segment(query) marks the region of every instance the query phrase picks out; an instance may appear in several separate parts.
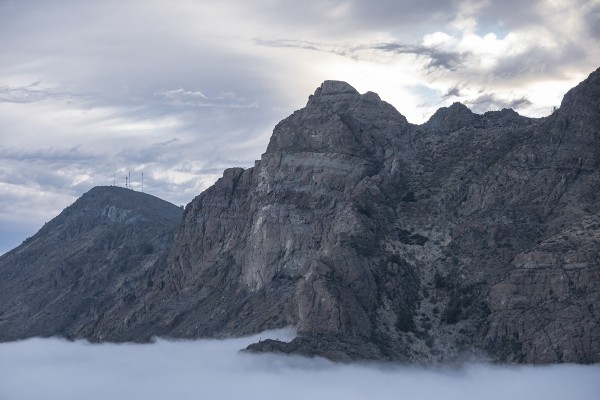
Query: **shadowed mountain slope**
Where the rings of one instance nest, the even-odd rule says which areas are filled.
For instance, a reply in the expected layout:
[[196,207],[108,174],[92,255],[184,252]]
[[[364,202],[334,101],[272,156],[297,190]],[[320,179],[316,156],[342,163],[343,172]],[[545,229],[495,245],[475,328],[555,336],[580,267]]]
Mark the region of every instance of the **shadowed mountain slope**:
[[374,93],[361,94],[345,82],[325,81],[309,99],[307,105],[276,125],[266,151],[252,169],[226,169],[222,178],[188,204],[173,242],[147,267],[141,261],[129,282],[129,296],[118,295],[93,317],[95,323],[73,334],[95,340],[148,340],[154,335],[187,338],[241,335],[292,325],[298,329],[298,337],[289,343],[270,340],[250,345],[250,350],[325,356],[337,360],[371,359],[431,362],[481,356],[499,361],[538,363],[571,362],[585,363],[600,362],[600,227],[600,70],[566,94],[560,108],[548,118],[530,119],[508,109],[477,115],[460,103],[438,110],[426,124],[414,125]]
[[94,331],[96,322],[106,309],[120,303],[126,304],[132,300],[131,287],[143,281],[142,277],[150,274],[161,255],[173,242],[175,228],[181,219],[182,209],[174,205],[147,194],[117,187],[96,187],[85,194],[21,245],[0,258],[0,340],[11,340],[35,336],[49,336],[58,335],[75,338],[88,336]]

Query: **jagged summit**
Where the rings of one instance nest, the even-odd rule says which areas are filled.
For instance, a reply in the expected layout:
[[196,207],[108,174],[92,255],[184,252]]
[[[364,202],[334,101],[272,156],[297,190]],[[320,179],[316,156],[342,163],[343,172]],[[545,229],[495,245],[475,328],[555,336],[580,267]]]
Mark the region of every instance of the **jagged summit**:
[[360,94],[356,89],[349,84],[343,81],[330,80],[326,80],[316,90],[313,95],[309,96],[309,100],[307,104],[307,107],[313,106],[320,103],[325,103],[346,102],[360,99]]
[[600,68],[590,74],[588,78],[567,92],[563,98],[560,108],[551,115],[552,131],[553,138],[557,143],[572,142],[578,142],[582,144],[587,144],[588,149],[599,149],[595,144],[600,135]]
[[431,129],[451,132],[470,125],[477,121],[479,116],[471,111],[467,106],[459,102],[455,102],[451,106],[439,108],[425,124],[426,127]]
[[364,100],[368,102],[377,103],[381,101],[381,100],[380,96],[376,93],[371,91],[369,91],[361,95],[363,100]]
[[572,111],[576,110],[585,111],[598,112],[600,109],[600,67],[593,72],[583,81],[573,88],[568,91],[563,98],[560,108],[563,112],[567,110]]
[[381,143],[396,140],[397,134],[407,129],[408,122],[393,106],[380,99],[376,93],[368,92],[362,95],[347,82],[327,80],[310,97],[307,105],[279,123],[275,128],[265,154],[308,152],[351,155],[359,157],[363,155],[382,151]]

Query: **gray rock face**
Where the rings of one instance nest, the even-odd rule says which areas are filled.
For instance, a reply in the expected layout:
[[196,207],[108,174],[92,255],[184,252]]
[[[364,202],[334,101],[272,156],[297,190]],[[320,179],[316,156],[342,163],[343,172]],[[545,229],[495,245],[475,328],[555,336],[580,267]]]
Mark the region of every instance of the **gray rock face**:
[[50,336],[59,335],[71,338],[91,336],[98,321],[108,309],[116,304],[129,304],[135,301],[133,288],[151,273],[162,253],[172,244],[176,225],[181,221],[182,209],[150,195],[116,187],[96,187],[83,196],[16,249],[0,257],[0,341],[13,340],[36,336]]
[[316,106],[320,104],[329,103],[335,105],[335,104],[351,102],[360,98],[360,94],[351,86],[347,83],[342,81],[325,81],[315,92],[314,94],[309,97],[309,101],[307,106]]
[[[480,356],[500,361],[539,363],[600,361],[600,289],[599,240],[600,138],[600,70],[567,94],[559,110],[547,118],[529,119],[507,110],[476,115],[459,103],[438,111],[425,125],[413,125],[374,93],[360,94],[345,82],[327,81],[310,97],[307,105],[276,125],[266,152],[252,169],[228,168],[221,179],[187,205],[173,244],[164,250],[148,271],[130,280],[130,301],[115,300],[96,316],[94,326],[75,334],[95,340],[146,340],[155,335],[188,338],[245,334],[292,325],[298,329],[298,337],[290,343],[268,340],[250,346],[248,350],[324,356],[339,360],[369,359],[432,362]],[[125,216],[108,208],[105,216],[116,221]]]
[[[567,262],[560,246],[550,245],[556,259],[552,269],[523,269],[521,261],[549,240],[563,241],[575,226],[597,216],[598,162],[596,139],[598,109],[584,112],[594,126],[581,127],[567,100],[556,114],[544,119],[528,119],[510,110],[475,115],[459,103],[437,113],[423,126],[410,125],[399,113],[373,93],[361,95],[344,82],[325,82],[309,99],[308,105],[277,125],[267,149],[254,168],[226,170],[221,180],[190,203],[158,285],[148,297],[149,310],[139,315],[140,331],[155,331],[180,338],[248,333],[290,325],[297,327],[300,336],[291,343],[267,341],[250,346],[250,350],[322,355],[335,359],[380,359],[434,361],[479,356],[502,360],[530,362],[598,362],[598,312],[591,306],[597,301],[598,264],[578,262],[571,286],[557,281]],[[595,251],[592,238],[572,249],[573,254]],[[583,86],[586,92],[600,93],[594,74]],[[505,299],[532,294],[526,303]],[[573,318],[556,324],[556,316],[569,314]],[[590,226],[581,231],[592,234]],[[541,340],[539,330],[547,332]]]
[[531,363],[578,362],[590,363],[599,361],[594,351],[599,348],[598,319],[600,269],[597,262],[600,250],[600,221],[598,216],[587,216],[577,223],[546,239],[531,249],[517,255],[513,260],[514,268],[506,278],[492,286],[489,300],[492,312],[486,339],[490,347],[500,350],[507,360]]
[[446,132],[453,132],[462,128],[474,125],[481,119],[479,115],[475,114],[463,104],[457,102],[448,107],[441,108],[426,122],[425,127],[431,130]]

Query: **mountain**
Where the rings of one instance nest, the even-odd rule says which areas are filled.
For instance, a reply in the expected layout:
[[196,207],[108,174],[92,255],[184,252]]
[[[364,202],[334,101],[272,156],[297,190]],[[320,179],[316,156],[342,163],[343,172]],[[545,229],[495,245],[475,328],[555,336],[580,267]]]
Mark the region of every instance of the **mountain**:
[[[529,119],[507,109],[477,115],[459,102],[437,111],[425,125],[414,125],[375,93],[361,94],[345,82],[326,81],[310,96],[307,105],[276,125],[266,151],[251,169],[226,169],[222,178],[187,205],[173,243],[164,242],[149,265],[141,262],[126,275],[127,291],[110,290],[85,290],[80,313],[91,313],[89,325],[67,329],[66,335],[98,341],[149,340],[154,336],[189,338],[240,335],[293,325],[299,334],[290,344],[271,339],[251,345],[248,350],[324,356],[338,361],[363,359],[432,362],[478,357],[501,361],[531,363],[600,362],[600,90],[600,69],[566,94],[560,108],[547,118]],[[15,255],[38,250],[25,244],[0,259],[0,271],[15,270]],[[15,287],[30,286],[42,294],[47,289],[29,276],[14,273],[0,285],[21,279]],[[19,327],[14,317],[20,306],[9,305],[1,318]],[[55,227],[36,234],[39,240],[54,235]],[[80,256],[84,264],[94,257]]]
[[116,303],[128,304],[134,300],[131,289],[149,275],[166,249],[172,245],[176,226],[180,221],[183,212],[181,208],[150,195],[118,187],[96,187],[85,194],[21,245],[0,258],[0,340],[4,341],[36,336],[50,336],[59,335],[71,338],[87,337],[94,332],[98,317]]

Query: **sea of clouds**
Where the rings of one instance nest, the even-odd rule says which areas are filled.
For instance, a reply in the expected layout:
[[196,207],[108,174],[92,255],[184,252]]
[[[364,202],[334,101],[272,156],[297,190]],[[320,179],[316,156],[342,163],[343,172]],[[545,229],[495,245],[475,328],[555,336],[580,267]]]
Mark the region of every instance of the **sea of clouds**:
[[0,400],[38,399],[55,400],[84,399],[88,400],[121,399],[244,399],[278,400],[311,399],[412,399],[487,399],[600,400],[600,366],[561,365],[549,366],[497,366],[482,364],[429,368],[385,365],[335,364],[325,360],[275,355],[242,354],[238,350],[259,339],[269,337],[287,340],[294,334],[289,331],[273,331],[252,337],[221,340],[172,341],[159,340],[152,344],[90,344],[84,341],[70,342],[58,339],[34,339],[0,344]]

